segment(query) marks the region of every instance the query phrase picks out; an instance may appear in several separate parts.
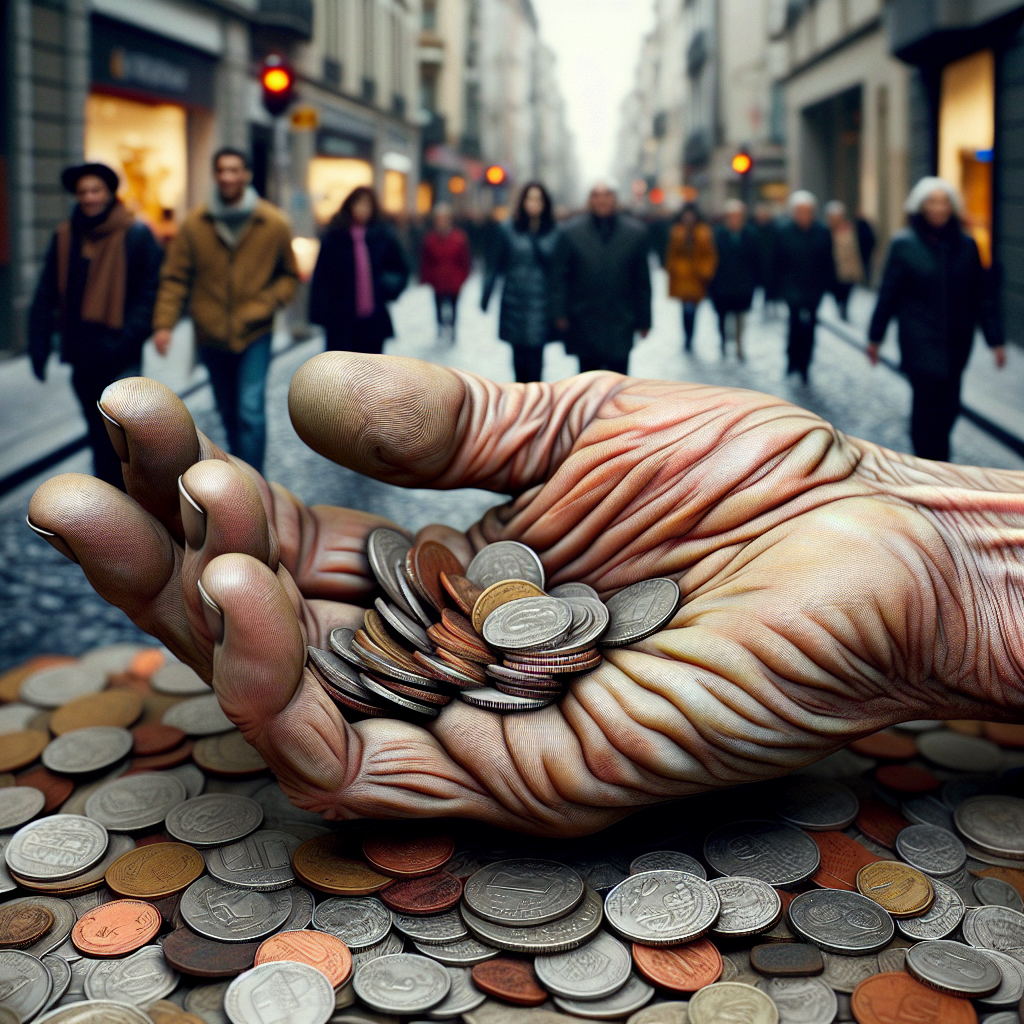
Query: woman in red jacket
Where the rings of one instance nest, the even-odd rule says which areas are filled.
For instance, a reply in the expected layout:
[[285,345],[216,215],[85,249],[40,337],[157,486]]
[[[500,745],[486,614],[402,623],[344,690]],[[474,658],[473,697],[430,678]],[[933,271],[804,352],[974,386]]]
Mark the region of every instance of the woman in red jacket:
[[433,229],[425,235],[422,245],[420,265],[420,280],[434,288],[439,338],[443,336],[446,327],[450,329],[451,342],[455,340],[456,306],[460,290],[471,270],[471,254],[467,236],[461,229],[454,227],[451,207],[446,204],[438,204],[433,210]]

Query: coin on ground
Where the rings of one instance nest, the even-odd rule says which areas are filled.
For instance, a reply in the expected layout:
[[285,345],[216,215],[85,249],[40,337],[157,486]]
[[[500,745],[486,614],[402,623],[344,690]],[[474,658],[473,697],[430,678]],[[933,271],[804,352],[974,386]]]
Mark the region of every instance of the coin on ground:
[[750,963],[755,970],[764,975],[790,977],[816,975],[821,973],[824,968],[824,963],[821,952],[815,945],[802,943],[774,942],[756,945],[750,949]]
[[133,740],[126,728],[111,726],[97,726],[86,728],[77,728],[62,735],[52,741],[42,753],[43,764],[53,771],[68,774],[85,774],[95,772],[115,764],[131,751]]
[[141,1010],[122,1001],[98,1000],[92,1000],[85,1002],[76,1002],[71,1005],[61,1006],[36,1019],[36,1024],[94,1024],[152,1024],[152,1018]]
[[1024,901],[1018,891],[1008,883],[996,877],[980,877],[975,880],[972,886],[972,893],[980,905],[1000,905],[1024,913]]
[[762,820],[751,820],[731,823],[715,830],[707,836],[704,846],[704,858],[722,875],[743,875],[758,878],[772,886],[793,885],[810,877],[819,868],[820,856],[817,846],[805,833],[788,825]]
[[233,730],[235,726],[224,713],[215,694],[209,694],[204,696],[196,697],[175,704],[166,711],[162,718],[162,724],[180,728],[191,736],[206,736]]
[[505,958],[496,958],[474,966],[472,970],[472,978],[477,987],[488,994],[510,1003],[523,1006],[537,1006],[546,1001],[548,994],[539,984],[533,967],[528,961]]
[[707,939],[701,939],[684,945],[673,947],[652,947],[634,943],[632,950],[637,969],[651,982],[660,987],[679,992],[694,992],[717,981],[723,970],[723,959],[717,947]]
[[226,885],[208,877],[203,877],[191,884],[182,897],[180,907],[181,917],[189,927],[202,936],[221,942],[248,942],[265,938],[282,927],[292,912],[293,904],[291,891],[287,889],[265,892],[241,889]]
[[896,839],[900,831],[910,823],[901,815],[887,805],[875,800],[862,800],[855,823],[857,827],[868,839],[890,849],[894,848]]
[[433,944],[413,943],[414,948],[425,956],[446,966],[457,967],[470,967],[498,956],[500,950],[484,944],[471,937],[454,943]]
[[52,979],[45,967],[33,956],[19,950],[2,950],[0,954],[0,991],[3,1001],[3,1006],[16,1014],[19,1021],[30,1021],[44,1006],[52,989]]
[[896,851],[905,862],[929,875],[948,875],[962,868],[966,860],[966,851],[962,842],[947,829],[930,824],[914,824],[901,831],[896,841]]
[[918,943],[907,950],[906,970],[915,978],[932,988],[950,995],[977,998],[992,994],[1002,983],[1002,973],[993,961],[983,953],[961,943],[948,940],[932,940]]
[[86,801],[85,809],[86,815],[114,831],[134,832],[159,826],[171,810],[186,799],[185,785],[171,773],[139,773],[138,774],[117,779],[96,790]]
[[392,926],[392,914],[378,899],[371,897],[355,898],[332,898],[320,902],[314,911],[313,924],[316,929],[333,935],[340,939],[353,951],[363,950],[380,942],[386,937]]
[[[7,831],[18,828],[36,816],[45,807],[46,797],[41,791],[33,787],[10,786],[0,790],[0,831]],[[9,739],[5,735],[4,743]]]
[[150,682],[152,688],[158,692],[182,696],[189,696],[207,694],[211,693],[211,688],[193,669],[181,662],[172,662],[158,669],[151,677]]
[[884,947],[892,940],[895,930],[892,918],[874,901],[859,893],[836,890],[811,890],[794,897],[788,908],[789,922],[794,931],[823,950],[843,955],[860,955],[876,952]]
[[782,913],[781,899],[775,889],[759,879],[741,876],[726,876],[712,880],[708,883],[717,893],[721,902],[721,911],[714,925],[713,934],[719,937],[736,937],[752,935],[770,928],[778,921]]
[[141,695],[131,690],[120,689],[103,691],[74,699],[53,712],[48,727],[57,736],[76,729],[104,726],[126,728],[134,723],[142,713],[143,700]]
[[851,1007],[859,1024],[896,1024],[903,1021],[923,1021],[934,1024],[977,1024],[977,1015],[969,1000],[946,995],[929,988],[902,971],[881,973],[866,979],[857,986],[851,997]]
[[574,950],[550,956],[535,957],[534,969],[541,984],[554,995],[569,999],[601,999],[613,994],[625,985],[631,975],[632,963],[629,949],[618,940],[606,932],[600,931],[588,943]]
[[943,881],[933,878],[931,882],[935,893],[934,901],[926,913],[919,916],[897,920],[896,925],[901,934],[911,939],[922,940],[946,938],[954,932],[964,917],[965,907],[963,900],[957,891]]
[[468,937],[469,933],[458,909],[453,909],[442,913],[423,915],[393,912],[393,925],[402,935],[425,944],[455,942]]
[[956,827],[965,838],[985,852],[1014,860],[1024,860],[1024,798],[1000,795],[980,795],[965,800],[956,806],[954,816]]
[[511,925],[537,925],[552,921],[571,912],[583,900],[585,889],[582,879],[576,872],[564,865],[548,860],[517,859],[494,862],[480,869],[467,880],[464,889],[464,900],[470,910],[485,920]]
[[11,772],[27,766],[37,759],[50,742],[49,734],[40,730],[26,729],[5,734],[0,749],[0,772]]
[[326,893],[344,896],[359,896],[377,892],[393,881],[391,877],[378,873],[363,862],[351,857],[351,846],[345,838],[334,833],[309,839],[297,848],[293,857],[293,866],[296,876],[307,884]]
[[441,869],[454,854],[454,843],[451,837],[443,835],[403,836],[394,829],[370,834],[363,840],[362,849],[364,857],[382,873],[398,878],[413,878],[430,874]]
[[202,874],[204,867],[203,857],[193,848],[185,844],[168,842],[142,846],[124,855],[114,862],[107,871],[105,878],[110,889],[123,896],[147,899],[161,899],[184,890]]
[[4,850],[4,855],[8,868],[16,874],[30,880],[53,881],[68,879],[86,871],[102,859],[108,845],[107,831],[101,824],[79,815],[52,815],[27,824],[16,833]]
[[122,957],[139,949],[156,936],[161,926],[161,915],[150,903],[137,900],[116,900],[104,904],[80,917],[72,931],[72,940],[76,948],[87,956],[99,958]]
[[1008,950],[1024,947],[1024,914],[1003,906],[985,906],[970,909],[966,914],[962,923],[962,932],[965,939],[970,945],[979,948],[988,948]]
[[205,857],[208,873],[223,883],[239,887],[269,891],[293,885],[296,880],[291,865],[292,856],[301,843],[300,839],[284,831],[266,829],[254,833],[235,843],[205,851]]
[[779,1013],[782,1022],[798,1022],[802,1024],[832,1024],[838,1009],[837,995],[822,980],[814,978],[765,978],[757,982],[757,988],[769,996]]
[[705,868],[694,858],[686,854],[672,850],[660,850],[642,854],[631,862],[629,870],[631,875],[650,870],[676,870],[688,872],[705,880],[707,876]]
[[249,798],[227,793],[210,793],[179,803],[168,813],[164,823],[165,831],[173,838],[199,848],[235,842],[257,829],[263,818],[263,809],[257,802]]
[[111,999],[141,1005],[146,1005],[167,995],[174,990],[178,982],[178,975],[167,963],[159,946],[151,945],[143,948],[123,959],[101,961],[88,974],[85,981],[85,995],[91,999]]
[[238,730],[201,738],[195,744],[192,756],[196,763],[207,772],[229,776],[242,776],[252,774],[266,770],[266,763],[256,749],[246,741]]
[[241,943],[226,943],[210,940],[197,934],[187,927],[183,926],[163,938],[162,947],[167,962],[176,970],[193,977],[206,978],[223,978],[234,977],[252,968],[259,942]]
[[793,776],[778,785],[779,802],[775,812],[785,821],[796,827],[810,831],[840,830],[848,826],[856,816],[859,804],[857,798],[849,788],[835,781],[807,776]]
[[872,863],[880,859],[855,840],[841,832],[835,831],[810,832],[811,837],[819,849],[822,864],[812,877],[812,881],[820,887],[856,891],[856,872],[866,864]]
[[462,894],[462,881],[447,872],[438,872],[427,876],[399,881],[383,890],[380,895],[384,903],[394,911],[410,914],[429,914],[442,912],[456,906]]
[[43,669],[27,677],[21,684],[19,691],[19,700],[43,708],[57,708],[80,696],[101,691],[107,686],[107,672],[76,663]]
[[319,970],[304,963],[280,961],[263,964],[239,976],[230,984],[224,997],[224,1010],[233,1024],[251,1024],[258,1021],[287,1021],[291,1024],[326,1024],[335,1009],[335,993],[327,979]]
[[648,871],[629,877],[611,890],[605,900],[605,916],[610,926],[623,937],[645,945],[660,946],[689,942],[701,937],[715,924],[721,909],[719,896],[709,883],[689,873],[676,871]]
[[380,1013],[404,1016],[427,1011],[440,1003],[448,994],[451,987],[451,978],[441,965],[425,957],[412,954],[399,954],[380,958],[363,965],[355,973],[353,983],[356,994],[366,1005]]
[[136,726],[131,730],[133,738],[133,755],[138,756],[150,756],[166,753],[180,746],[186,740],[186,735],[183,730],[154,723]]
[[348,980],[352,972],[352,955],[344,942],[332,935],[313,931],[302,930],[280,932],[263,941],[256,953],[255,966],[270,962],[284,961],[305,963],[315,968],[325,975],[333,988],[337,989]]
[[54,923],[54,915],[48,908],[28,903],[17,905],[5,905],[0,908],[0,949],[19,949],[33,945],[49,931]]
[[858,892],[870,898],[895,917],[911,917],[924,913],[932,904],[934,897],[934,889],[929,879],[923,873],[908,865],[890,861],[877,861],[862,868],[857,872],[856,881]]
[[631,975],[625,986],[612,995],[599,1000],[574,1000],[556,996],[553,1000],[557,1007],[572,1016],[595,1020],[611,1020],[620,1019],[634,1013],[650,1001],[654,994],[654,989],[635,975]]
[[691,998],[688,1009],[689,1024],[721,1024],[726,1020],[742,1021],[746,1024],[779,1024],[779,1015],[774,1003],[767,995],[750,985],[734,982],[722,982],[702,989]]

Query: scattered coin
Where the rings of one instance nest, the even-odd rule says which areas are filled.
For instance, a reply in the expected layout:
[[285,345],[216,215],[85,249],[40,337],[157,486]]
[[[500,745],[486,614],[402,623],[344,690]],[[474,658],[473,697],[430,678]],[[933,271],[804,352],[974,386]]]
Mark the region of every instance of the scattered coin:
[[74,663],[41,669],[26,678],[21,684],[19,691],[19,700],[38,707],[51,709],[60,707],[77,697],[98,692],[107,686],[107,673],[96,667]]
[[520,650],[556,641],[566,636],[572,624],[572,609],[566,602],[559,599],[542,596],[538,597],[526,597],[500,606],[491,613],[483,624],[483,638],[491,645],[502,650]]
[[972,886],[973,895],[980,905],[1000,905],[1024,913],[1024,902],[1019,892],[1006,882],[998,878],[992,877],[982,877],[975,880]]
[[171,810],[187,798],[185,786],[178,778],[168,773],[153,773],[136,774],[107,783],[91,795],[85,805],[85,814],[113,831],[135,832],[161,825]]
[[363,855],[371,864],[384,874],[399,878],[413,878],[430,874],[441,869],[451,858],[454,852],[454,843],[450,837],[441,835],[404,835],[393,830],[371,834],[364,839],[362,846]]
[[325,975],[332,987],[336,989],[347,982],[353,970],[352,956],[346,944],[333,935],[319,932],[301,931],[280,932],[263,941],[256,953],[255,966],[270,962],[284,961],[305,963],[315,968]]
[[15,906],[8,905],[0,906],[0,949],[19,949],[33,945],[49,932],[54,923],[53,913],[45,907],[30,903],[23,903]]
[[699,861],[687,854],[672,850],[661,850],[643,854],[633,860],[629,867],[629,874],[635,874],[650,870],[676,870],[691,873],[702,879],[707,879],[706,871]]
[[232,731],[204,737],[196,741],[192,754],[193,759],[200,768],[207,772],[230,777],[250,775],[267,770],[266,763],[256,749],[245,740],[236,728]]
[[207,694],[211,693],[211,688],[193,669],[181,662],[172,662],[161,667],[150,677],[150,683],[153,689],[161,693],[172,694],[178,696],[191,696]]
[[488,545],[475,555],[465,573],[466,578],[481,589],[485,589],[495,583],[510,579],[523,580],[530,582],[543,590],[545,579],[544,569],[538,556],[531,548],[517,542],[503,541]]
[[443,967],[426,957],[409,954],[397,954],[377,959],[363,965],[355,972],[353,983],[356,994],[366,1005],[380,1013],[406,1016],[427,1011],[440,1003],[450,993],[451,979]]
[[998,746],[991,741],[946,730],[938,730],[921,734],[917,739],[918,750],[931,762],[945,768],[966,772],[996,772],[1002,765],[1002,755]]
[[451,943],[437,943],[425,944],[417,942],[412,943],[418,952],[446,966],[461,967],[470,967],[500,955],[500,950],[484,944],[471,937]]
[[440,913],[421,915],[392,911],[394,927],[408,938],[424,944],[442,944],[460,941],[468,936],[468,931],[461,914],[457,908]]
[[331,898],[318,903],[313,915],[313,924],[316,929],[333,935],[340,939],[354,952],[363,950],[379,943],[387,937],[392,925],[392,912],[377,899],[372,897],[355,898]]
[[161,926],[161,915],[151,903],[136,900],[115,900],[104,904],[80,917],[72,930],[71,937],[75,947],[87,956],[99,958],[121,957],[134,952],[155,937]]
[[64,803],[74,790],[74,780],[57,775],[46,768],[38,765],[17,776],[17,785],[33,787],[43,793],[45,800],[43,808],[44,813],[50,813]]
[[335,993],[327,979],[319,970],[305,963],[281,961],[262,964],[238,976],[229,986],[224,997],[224,1009],[233,1024],[252,1024],[256,1022],[286,1021],[290,1024],[326,1024],[335,1009]]
[[381,899],[390,909],[407,914],[432,914],[442,912],[456,906],[462,894],[462,884],[460,880],[447,872],[437,872],[430,875],[398,881],[381,891]]
[[945,829],[929,824],[914,824],[901,831],[896,841],[896,851],[908,864],[929,875],[947,875],[963,867],[966,860],[966,849],[957,837]]
[[59,736],[73,730],[101,726],[126,728],[132,725],[141,715],[143,708],[143,697],[134,691],[122,690],[107,690],[74,699],[53,712],[49,722],[50,731]]
[[464,898],[467,907],[480,918],[500,924],[519,925],[539,925],[567,915],[582,901],[585,891],[583,881],[575,871],[563,865],[548,860],[500,860],[475,872],[465,883]]
[[957,891],[943,881],[933,878],[931,882],[935,893],[934,901],[926,913],[919,916],[896,919],[896,926],[900,933],[908,938],[918,940],[943,939],[953,934],[962,921],[965,911],[965,905]]
[[736,937],[756,934],[772,927],[782,915],[781,899],[775,889],[759,879],[741,876],[725,876],[708,882],[718,895],[721,903],[721,910],[713,928],[713,935],[720,937]]
[[742,1021],[746,1024],[779,1024],[779,1013],[770,997],[753,986],[735,982],[723,982],[703,988],[694,995],[688,1004],[688,1024],[720,1024],[726,1020]]
[[886,946],[893,938],[895,929],[892,919],[878,904],[859,893],[836,890],[811,890],[795,897],[787,910],[791,926],[799,935],[826,951],[843,955],[860,955],[876,952]]
[[998,795],[981,795],[964,800],[955,807],[954,818],[956,826],[960,833],[983,851],[1013,860],[1024,860],[1024,800],[1017,797]]
[[68,774],[85,774],[98,771],[117,763],[132,750],[133,739],[127,729],[113,726],[100,726],[88,728],[80,728],[65,733],[50,743],[42,753],[43,764],[53,771]]
[[30,880],[55,881],[71,878],[87,870],[102,859],[108,845],[107,831],[101,824],[79,815],[57,815],[40,819],[23,826],[14,836],[3,852],[8,868],[16,875]]
[[813,976],[822,973],[824,966],[823,955],[815,945],[803,943],[768,943],[753,946],[750,951],[750,963],[753,969],[764,975],[784,977]]
[[896,839],[900,831],[908,825],[908,821],[890,807],[878,801],[861,799],[858,814],[855,820],[856,826],[866,837],[879,844],[890,849],[894,849]]
[[768,821],[753,820],[738,822],[718,828],[707,836],[704,845],[704,856],[714,869],[724,875],[743,875],[757,878],[773,886],[793,885],[810,877],[820,866],[820,856],[817,846],[805,833],[791,826]]
[[593,1020],[615,1020],[632,1014],[648,1003],[654,995],[654,988],[633,974],[626,984],[611,996],[596,1000],[578,1000],[555,996],[553,1000],[558,1008],[571,1015]]
[[235,977],[253,967],[255,955],[260,942],[240,943],[224,943],[203,937],[183,925],[165,937],[161,947],[168,963],[173,969],[193,977],[210,979]]
[[287,887],[296,882],[290,859],[302,841],[291,834],[276,830],[261,830],[229,845],[205,851],[206,866],[211,876],[223,883],[237,887],[269,891]]
[[187,739],[184,731],[174,727],[157,724],[136,725],[131,731],[133,739],[133,753],[137,756],[147,756],[164,754],[180,746]]
[[647,871],[630,877],[612,889],[605,900],[605,916],[611,927],[622,936],[640,944],[656,946],[673,945],[698,939],[713,927],[720,913],[721,903],[718,894],[709,883],[689,873],[676,871]]
[[85,979],[85,993],[89,999],[108,999],[125,1002],[133,1005],[144,1006],[164,997],[174,990],[178,981],[178,975],[167,963],[159,946],[146,946],[124,959],[102,961],[94,967]]
[[33,818],[43,810],[47,799],[41,791],[33,787],[12,786],[0,790],[0,831],[6,831],[18,828]]
[[284,889],[266,892],[229,886],[208,877],[202,877],[190,885],[183,894],[180,906],[181,917],[192,930],[205,937],[221,942],[249,942],[265,938],[282,927],[292,913],[293,905],[291,889]]
[[39,960],[25,952],[17,950],[0,950],[0,1005],[16,1014],[16,1021],[31,1020],[44,1006],[52,990],[52,977]]
[[1013,950],[1024,948],[1024,914],[1003,906],[985,906],[969,909],[965,914],[961,926],[964,939],[971,946],[984,949]]
[[140,1009],[120,1001],[102,1000],[91,1000],[87,1002],[77,1002],[69,1006],[61,1006],[36,1019],[36,1024],[152,1024],[152,1019]]
[[0,772],[10,772],[25,767],[35,761],[46,748],[50,741],[48,733],[40,730],[26,729],[5,734],[0,749]]
[[864,866],[857,873],[856,882],[858,893],[869,897],[896,918],[917,916],[927,911],[934,899],[934,887],[926,875],[906,864],[881,860]]
[[294,853],[293,866],[296,876],[310,886],[324,892],[341,896],[361,896],[377,892],[393,881],[391,877],[377,872],[361,861],[353,858],[351,848],[342,836],[334,833],[316,837],[303,843]]
[[985,1008],[1018,1007],[1024,997],[1024,961],[998,950],[986,949],[983,955],[995,963],[1000,972],[1001,978],[1000,986],[993,992],[980,1000]]
[[471,970],[473,982],[483,992],[515,1005],[532,1007],[538,1006],[547,1000],[548,994],[540,985],[532,965],[528,961],[503,958],[496,958],[474,966]]
[[819,979],[806,977],[802,978],[764,978],[757,983],[757,988],[771,999],[777,1010],[781,1024],[794,1024],[799,1021],[808,1024],[833,1024],[839,1004],[835,992]]
[[775,812],[790,825],[809,831],[841,830],[851,824],[857,814],[859,806],[858,799],[848,787],[835,781],[807,776],[793,776],[779,784],[779,802]]
[[897,793],[906,794],[917,794],[931,792],[937,790],[940,785],[940,780],[929,771],[910,765],[883,765],[875,770],[875,779],[882,786]]
[[210,793],[179,803],[168,812],[164,825],[165,831],[173,838],[198,848],[210,847],[235,842],[257,829],[263,820],[263,809],[257,802],[246,797],[223,793]]
[[203,858],[194,848],[180,843],[158,843],[137,848],[119,858],[107,870],[105,880],[110,889],[122,896],[146,899],[161,899],[183,891],[201,875],[204,868]]
[[541,984],[552,994],[568,999],[596,1000],[611,995],[624,986],[629,979],[633,966],[629,949],[607,932],[599,931],[588,943],[574,950],[553,955],[535,957],[534,969]]
[[717,981],[723,972],[723,959],[718,949],[706,938],[675,947],[653,947],[634,943],[632,950],[636,967],[643,976],[658,987],[677,992],[694,992]]
[[234,730],[235,726],[224,713],[215,694],[211,694],[188,699],[175,704],[163,714],[162,724],[180,728],[190,736],[207,736]]
[[912,976],[930,987],[946,994],[974,998],[987,995],[995,991],[1002,983],[1002,975],[995,963],[984,954],[960,943],[947,940],[931,940],[915,944],[907,951],[906,969]]
[[880,972],[879,955],[850,956],[822,953],[824,968],[820,978],[837,993],[851,994],[861,981]]

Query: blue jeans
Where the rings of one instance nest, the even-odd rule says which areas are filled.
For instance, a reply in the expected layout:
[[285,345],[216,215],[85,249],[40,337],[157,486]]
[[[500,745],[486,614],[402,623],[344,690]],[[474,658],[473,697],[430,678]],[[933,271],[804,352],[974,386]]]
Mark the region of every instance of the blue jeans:
[[230,452],[262,473],[266,439],[265,386],[270,360],[271,334],[267,333],[259,338],[240,354],[203,345],[198,346],[200,357],[207,367],[217,406],[226,431]]

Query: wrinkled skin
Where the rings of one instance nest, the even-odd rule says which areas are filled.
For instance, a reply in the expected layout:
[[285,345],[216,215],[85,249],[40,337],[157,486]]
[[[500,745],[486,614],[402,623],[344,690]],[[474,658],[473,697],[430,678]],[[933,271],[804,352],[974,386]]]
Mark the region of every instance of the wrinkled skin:
[[[374,584],[364,555],[366,534],[385,521],[363,512],[305,505],[199,437],[186,410],[170,392],[145,378],[118,382],[106,391],[102,406],[126,433],[119,437],[129,497],[93,478],[71,474],[46,482],[31,500],[31,520],[66,542],[98,592],[210,679],[227,714],[262,754],[294,803],[334,818],[458,815],[551,835],[586,834],[652,802],[782,774],[822,757],[850,739],[899,721],[925,717],[1019,720],[1023,709],[1021,571],[1024,475],[930,463],[846,437],[809,412],[756,392],[589,373],[554,384],[504,385],[412,360],[331,352],[308,361],[293,378],[291,416],[305,442],[335,461],[397,485],[489,488],[515,496],[463,535],[441,526],[423,531],[448,543],[464,561],[487,541],[519,539],[540,552],[551,583],[583,579],[605,594],[656,574],[679,578],[685,600],[669,628],[632,648],[608,651],[601,667],[577,680],[558,707],[504,717],[454,701],[429,728],[382,719],[348,723],[303,664],[306,643],[325,647],[333,627],[358,625]],[[185,544],[176,482],[178,475],[207,519]],[[223,615],[224,639],[216,644],[218,617],[204,614],[199,578]]]

